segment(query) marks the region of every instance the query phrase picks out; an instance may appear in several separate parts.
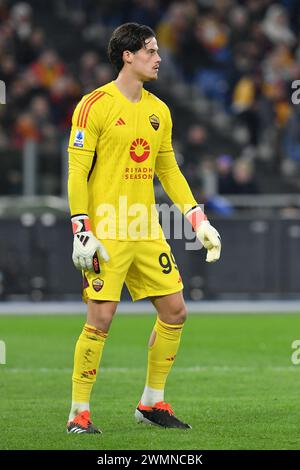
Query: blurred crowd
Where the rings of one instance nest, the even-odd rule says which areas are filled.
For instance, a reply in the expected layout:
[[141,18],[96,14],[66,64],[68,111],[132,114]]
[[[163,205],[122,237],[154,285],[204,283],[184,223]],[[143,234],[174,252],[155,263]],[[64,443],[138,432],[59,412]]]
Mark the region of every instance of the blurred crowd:
[[[270,0],[198,0],[176,1],[148,0],[65,0],[16,2],[7,0],[0,0],[0,79],[6,83],[7,105],[0,105],[0,152],[2,163],[0,181],[0,194],[12,194],[20,191],[20,170],[13,154],[19,158],[26,141],[31,140],[37,143],[42,161],[39,171],[51,174],[50,184],[40,188],[40,192],[60,193],[59,178],[62,141],[67,137],[74,107],[82,95],[113,79],[115,75],[108,62],[106,54],[107,43],[113,29],[123,22],[134,21],[149,25],[156,31],[161,55],[163,59],[161,75],[154,92],[163,98],[167,80],[168,95],[166,100],[172,111],[174,120],[174,144],[178,160],[193,189],[205,198],[218,194],[250,194],[280,191],[292,192],[299,190],[300,146],[300,121],[299,105],[292,103],[292,82],[300,78],[300,2],[296,0],[283,0],[275,2]],[[185,109],[178,110],[176,106],[182,95],[185,89]]]

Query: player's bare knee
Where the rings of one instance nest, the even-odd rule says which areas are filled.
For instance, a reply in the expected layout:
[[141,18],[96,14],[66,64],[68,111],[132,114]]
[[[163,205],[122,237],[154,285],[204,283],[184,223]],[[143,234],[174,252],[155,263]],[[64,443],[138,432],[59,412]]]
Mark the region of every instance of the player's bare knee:
[[87,318],[88,322],[97,328],[105,332],[108,332],[112,320],[117,308],[117,302],[108,302],[93,300],[90,299],[88,303],[88,311]]
[[166,321],[166,323],[175,324],[182,324],[185,322],[187,315],[187,310],[185,304],[180,304],[169,311],[168,317],[168,321]]
[[179,309],[176,316],[178,320],[178,323],[182,324],[186,321],[187,315],[187,309],[184,303]]

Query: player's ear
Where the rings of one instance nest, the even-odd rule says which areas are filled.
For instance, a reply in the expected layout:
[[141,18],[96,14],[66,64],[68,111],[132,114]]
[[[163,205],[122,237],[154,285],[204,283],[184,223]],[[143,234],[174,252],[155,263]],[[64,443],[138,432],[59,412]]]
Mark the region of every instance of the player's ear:
[[127,50],[123,51],[123,58],[124,64],[126,63],[131,64],[132,62],[133,53],[131,51]]

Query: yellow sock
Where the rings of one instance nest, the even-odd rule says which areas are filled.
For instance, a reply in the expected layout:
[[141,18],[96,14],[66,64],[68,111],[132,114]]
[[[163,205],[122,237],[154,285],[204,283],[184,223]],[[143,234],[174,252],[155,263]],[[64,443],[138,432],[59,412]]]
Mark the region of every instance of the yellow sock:
[[148,350],[148,364],[146,384],[142,399],[142,404],[150,406],[158,401],[163,401],[164,389],[167,378],[175,359],[179,347],[183,324],[178,325],[166,324],[157,318],[150,342],[151,343]]
[[107,334],[90,325],[85,324],[81,334],[78,339],[75,350],[74,361],[74,366],[72,379],[73,383],[72,394],[72,401],[78,403],[88,403],[90,399],[90,395],[92,390],[93,385],[96,381],[96,377],[102,354]]

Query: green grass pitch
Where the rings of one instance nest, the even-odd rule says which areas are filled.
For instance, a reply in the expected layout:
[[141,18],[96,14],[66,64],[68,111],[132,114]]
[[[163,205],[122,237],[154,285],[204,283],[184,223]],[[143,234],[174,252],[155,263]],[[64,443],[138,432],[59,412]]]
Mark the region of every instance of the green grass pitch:
[[1,418],[0,449],[93,449],[97,450],[138,449],[196,450],[217,449],[300,449],[300,410],[299,401],[300,367],[291,363],[292,342],[300,337],[300,315],[285,314],[249,315],[190,315],[184,329],[180,351],[167,383],[165,399],[171,403],[178,417],[192,424],[193,430],[168,430],[135,423],[133,413],[144,386],[148,338],[155,320],[154,315],[117,315],[113,322],[103,355],[99,376],[92,395],[92,418],[103,431],[103,435],[67,435],[65,429],[70,402],[72,365],[74,345],[85,319],[84,316],[16,316],[12,315],[0,316],[0,339],[6,342],[7,365],[0,365],[0,414]]

